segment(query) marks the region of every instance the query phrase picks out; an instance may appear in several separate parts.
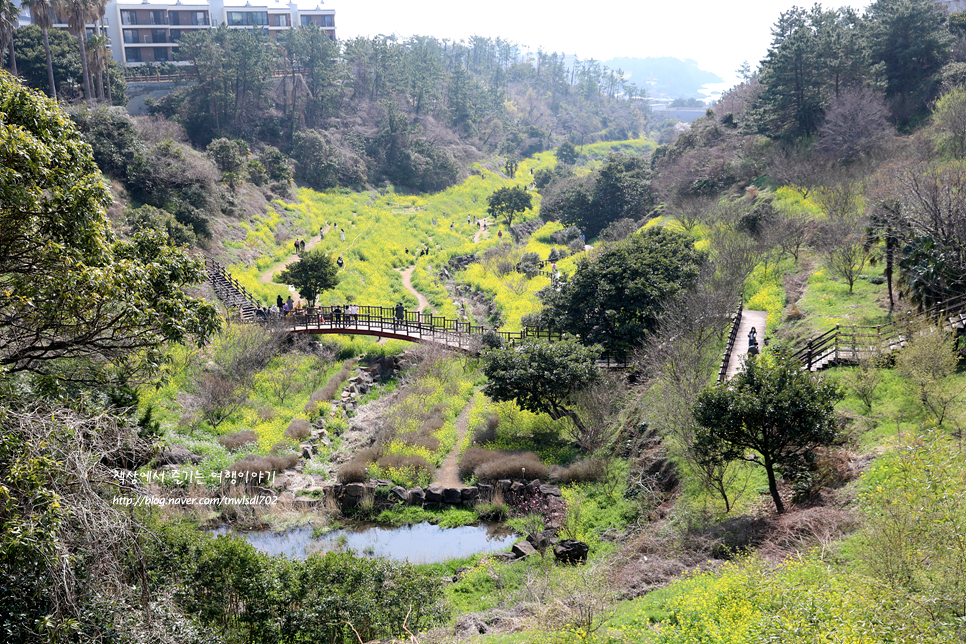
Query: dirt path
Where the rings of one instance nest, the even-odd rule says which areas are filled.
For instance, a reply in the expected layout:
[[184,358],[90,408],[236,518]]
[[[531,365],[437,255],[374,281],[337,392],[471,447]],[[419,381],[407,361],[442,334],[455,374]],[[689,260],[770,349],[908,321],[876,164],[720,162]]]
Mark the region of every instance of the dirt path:
[[428,307],[435,315],[436,311],[435,308],[431,305],[426,297],[415,289],[412,285],[411,278],[415,268],[415,264],[404,270],[400,269],[395,269],[401,273],[403,285],[406,289],[417,298],[418,304],[417,312],[421,312]]
[[473,400],[472,397],[461,412],[456,421],[457,439],[455,446],[447,456],[440,467],[436,471],[432,482],[448,487],[463,488],[464,486],[459,476],[458,464],[460,453],[460,446],[463,442],[466,435]]
[[[299,260],[300,256],[294,254],[280,264],[262,274],[258,280],[262,283],[272,283],[273,277],[293,263]],[[310,250],[321,241],[321,235],[313,237],[306,242],[306,251]],[[328,233],[331,226],[326,226],[324,233]]]
[[[481,226],[478,226],[478,230],[473,239],[474,243],[479,243],[480,240],[483,233],[486,232]],[[486,217],[481,220],[485,226],[487,223]]]

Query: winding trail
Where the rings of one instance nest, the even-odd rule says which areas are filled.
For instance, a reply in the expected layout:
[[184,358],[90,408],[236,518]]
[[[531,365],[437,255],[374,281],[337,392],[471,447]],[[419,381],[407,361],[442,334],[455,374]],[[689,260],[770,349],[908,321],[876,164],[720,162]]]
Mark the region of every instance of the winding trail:
[[415,296],[418,302],[417,312],[421,312],[428,307],[434,314],[437,313],[436,309],[430,304],[427,298],[413,287],[411,279],[415,266],[415,264],[406,269],[395,269],[401,274],[403,285],[409,292]]
[[453,448],[436,471],[433,478],[433,483],[438,483],[446,487],[463,489],[464,485],[460,478],[458,464],[461,446],[468,430],[469,415],[472,409],[473,398],[471,397],[456,420],[457,440]]
[[[488,232],[483,229],[482,226],[478,226],[478,230],[473,239],[473,243],[479,243],[481,237],[484,232]],[[484,218],[480,220],[485,225],[487,225],[487,220],[488,219]]]
[[[272,283],[274,276],[292,264],[300,259],[299,255],[294,254],[280,264],[270,269],[261,275],[259,279],[260,283]],[[310,250],[318,244],[321,240],[321,235],[310,238],[306,243],[306,251]],[[328,233],[331,226],[326,226],[324,232]]]

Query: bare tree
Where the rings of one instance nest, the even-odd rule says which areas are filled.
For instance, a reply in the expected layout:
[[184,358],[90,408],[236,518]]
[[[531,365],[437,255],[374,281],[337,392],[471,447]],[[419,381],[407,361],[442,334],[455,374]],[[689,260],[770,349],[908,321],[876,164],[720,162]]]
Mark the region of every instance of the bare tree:
[[838,163],[849,164],[873,157],[880,150],[894,137],[894,129],[889,120],[889,110],[881,96],[867,88],[860,87],[842,90],[826,111],[824,123],[820,126],[817,148],[820,153]]
[[854,284],[864,267],[868,254],[864,241],[866,223],[860,214],[860,203],[857,185],[851,182],[842,182],[817,191],[814,198],[827,217],[819,235],[819,244],[829,270],[846,281],[849,286],[849,293],[853,292]]

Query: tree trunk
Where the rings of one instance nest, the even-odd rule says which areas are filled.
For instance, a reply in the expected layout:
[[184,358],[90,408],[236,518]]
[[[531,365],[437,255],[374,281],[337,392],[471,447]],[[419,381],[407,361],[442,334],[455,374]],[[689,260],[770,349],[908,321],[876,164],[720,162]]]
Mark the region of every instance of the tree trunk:
[[93,99],[92,92],[89,66],[86,54],[86,27],[82,26],[78,32],[78,37],[80,48],[80,53],[82,64],[82,68],[85,91],[85,100],[90,103]]
[[12,75],[17,76],[18,74],[15,55],[14,40],[14,30],[11,30],[10,35],[9,47],[10,59],[10,64]]
[[[104,101],[105,97],[103,77],[103,57],[100,49],[98,49],[95,55],[95,66],[97,70],[96,80],[98,97],[100,101]],[[99,21],[95,20],[95,33],[99,38],[101,35],[101,30]]]
[[48,74],[49,86],[49,94],[52,99],[56,99],[57,95],[52,64],[52,58],[48,34],[48,29],[45,28],[42,30],[43,34],[44,46],[45,50]]
[[777,488],[777,482],[775,472],[774,465],[769,458],[765,458],[763,463],[767,473],[769,489],[771,495],[776,506],[777,513],[782,514],[786,511]]

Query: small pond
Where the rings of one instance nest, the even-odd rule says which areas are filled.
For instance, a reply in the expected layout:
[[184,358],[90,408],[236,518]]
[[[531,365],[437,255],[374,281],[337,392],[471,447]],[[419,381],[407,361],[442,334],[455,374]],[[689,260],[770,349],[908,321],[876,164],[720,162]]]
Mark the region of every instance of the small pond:
[[409,526],[393,527],[371,524],[358,524],[348,528],[331,531],[319,537],[313,537],[313,527],[301,527],[279,532],[269,530],[253,531],[235,531],[223,526],[214,530],[213,534],[224,534],[231,532],[243,537],[259,551],[272,555],[284,554],[290,557],[304,559],[311,553],[338,550],[351,550],[361,555],[390,558],[396,560],[407,560],[412,563],[434,563],[478,553],[508,550],[516,539],[516,534],[501,524],[485,524],[446,529],[426,522]]

